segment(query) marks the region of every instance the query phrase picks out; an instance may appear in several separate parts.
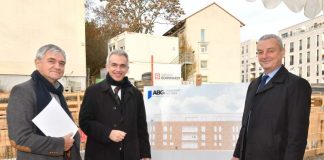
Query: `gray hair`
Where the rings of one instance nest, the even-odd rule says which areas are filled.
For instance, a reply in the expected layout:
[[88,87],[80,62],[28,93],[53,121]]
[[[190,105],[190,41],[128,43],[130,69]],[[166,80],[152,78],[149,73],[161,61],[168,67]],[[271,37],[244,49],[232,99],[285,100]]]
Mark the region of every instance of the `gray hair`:
[[36,55],[36,59],[42,59],[48,51],[55,53],[59,53],[59,54],[63,55],[63,56],[66,61],[66,58],[65,51],[59,47],[53,44],[47,44],[39,48]]
[[126,51],[118,49],[115,50],[113,50],[109,55],[106,60],[106,64],[109,64],[110,57],[113,55],[124,56],[126,58],[127,62],[128,65],[128,53],[127,55]]
[[274,34],[265,34],[267,35],[262,35],[264,36],[260,37],[259,41],[271,39],[272,38],[276,40],[281,50],[283,50],[284,49],[282,41],[280,37]]

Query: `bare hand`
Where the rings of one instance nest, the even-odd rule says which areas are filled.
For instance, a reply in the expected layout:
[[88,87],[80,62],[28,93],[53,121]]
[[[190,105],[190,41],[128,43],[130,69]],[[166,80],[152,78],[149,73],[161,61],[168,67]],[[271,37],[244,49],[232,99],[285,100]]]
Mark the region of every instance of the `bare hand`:
[[63,137],[64,139],[64,151],[68,151],[72,146],[74,142],[73,136],[72,138],[73,133],[70,133],[68,134]]
[[112,130],[109,136],[109,139],[115,142],[120,142],[125,138],[126,134],[125,132],[118,130]]
[[236,157],[232,157],[232,159],[230,160],[238,160],[240,159]]
[[152,160],[149,158],[143,158],[140,160]]

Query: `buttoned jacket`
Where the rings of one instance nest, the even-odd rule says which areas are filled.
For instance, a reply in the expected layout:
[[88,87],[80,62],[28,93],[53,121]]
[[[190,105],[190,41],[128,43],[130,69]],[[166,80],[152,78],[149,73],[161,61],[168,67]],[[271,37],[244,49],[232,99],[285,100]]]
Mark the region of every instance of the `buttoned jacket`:
[[85,93],[80,112],[79,118],[80,122],[80,126],[87,136],[87,139],[85,153],[85,160],[116,160],[120,159],[120,151],[121,143],[114,142],[109,139],[109,135],[112,130],[120,130],[126,132],[125,138],[122,142],[125,160],[138,160],[141,158],[147,158],[151,157],[149,139],[147,128],[146,116],[143,97],[140,91],[133,86],[121,89],[122,94],[121,99],[121,104],[119,105],[109,83],[105,80],[92,86],[88,87]]
[[311,88],[309,84],[306,80],[288,72],[286,68],[282,66],[272,79],[267,83],[263,89],[257,91],[261,78],[260,76],[249,85],[246,97],[245,106],[242,122],[242,126],[234,153],[234,157],[240,157],[240,160],[302,160],[307,142],[311,95]]

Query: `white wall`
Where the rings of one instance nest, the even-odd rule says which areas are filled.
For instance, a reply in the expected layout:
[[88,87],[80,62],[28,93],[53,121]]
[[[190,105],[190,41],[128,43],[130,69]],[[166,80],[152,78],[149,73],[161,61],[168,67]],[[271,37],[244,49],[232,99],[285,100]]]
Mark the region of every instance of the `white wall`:
[[[142,74],[146,72],[151,72],[151,55],[153,55],[154,63],[159,63],[168,64],[179,55],[178,42],[178,37],[171,37],[157,36],[148,34],[144,34],[128,32],[125,32],[109,40],[108,46],[114,45],[118,48],[123,47],[119,44],[125,44],[125,50],[129,56],[129,62],[130,64],[129,73],[126,75],[130,78],[135,78],[135,80],[141,80]],[[108,55],[110,52],[108,50]]]

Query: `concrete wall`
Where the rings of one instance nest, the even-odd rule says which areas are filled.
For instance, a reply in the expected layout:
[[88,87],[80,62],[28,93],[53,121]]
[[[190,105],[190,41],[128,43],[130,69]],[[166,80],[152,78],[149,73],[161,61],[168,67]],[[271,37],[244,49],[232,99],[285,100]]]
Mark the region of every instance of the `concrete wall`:
[[[178,39],[177,37],[168,37],[158,36],[147,34],[135,33],[129,32],[125,32],[109,40],[108,46],[112,46],[115,45],[115,48],[123,48],[128,53],[129,57],[129,62],[130,64],[129,73],[126,75],[130,78],[135,78],[135,80],[140,80],[143,73],[151,71],[151,57],[153,54],[154,63],[161,63],[166,64],[170,63],[179,56]],[[109,55],[110,51],[109,49],[108,53]]]

